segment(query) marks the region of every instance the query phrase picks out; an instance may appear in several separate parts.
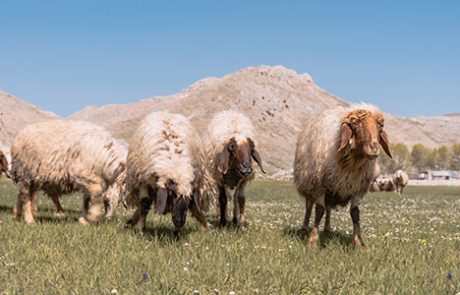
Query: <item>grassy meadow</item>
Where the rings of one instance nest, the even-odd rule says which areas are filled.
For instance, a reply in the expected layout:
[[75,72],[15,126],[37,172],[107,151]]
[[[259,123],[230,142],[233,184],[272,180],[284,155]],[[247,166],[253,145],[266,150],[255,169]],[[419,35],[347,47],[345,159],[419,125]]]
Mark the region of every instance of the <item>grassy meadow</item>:
[[[306,237],[298,231],[303,217],[304,206],[291,183],[259,180],[251,184],[247,196],[247,217],[250,227],[245,233],[231,227],[204,231],[189,214],[183,238],[177,241],[173,237],[173,227],[170,216],[149,215],[146,234],[142,237],[131,231],[119,231],[132,212],[121,207],[116,220],[100,222],[97,226],[80,226],[75,219],[80,215],[82,199],[79,194],[64,197],[63,203],[67,216],[61,219],[55,218],[52,202],[40,194],[39,224],[29,226],[11,219],[13,205],[16,199],[16,188],[9,180],[1,179],[0,184],[0,294],[457,294],[460,290],[460,187],[408,187],[402,198],[392,193],[375,193],[367,195],[361,206],[363,238],[368,247],[368,251],[356,251],[351,244],[352,223],[347,208],[332,212],[333,233],[321,236],[321,246],[314,248],[306,247]],[[216,225],[216,217],[210,213],[210,220]]]

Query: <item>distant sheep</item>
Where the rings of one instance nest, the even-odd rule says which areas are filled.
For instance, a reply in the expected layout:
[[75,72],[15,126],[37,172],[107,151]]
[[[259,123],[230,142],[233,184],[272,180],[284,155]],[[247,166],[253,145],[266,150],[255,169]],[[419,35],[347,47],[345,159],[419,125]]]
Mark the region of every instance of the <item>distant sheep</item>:
[[200,137],[187,119],[181,115],[164,112],[155,112],[144,118],[131,140],[129,148],[127,164],[128,204],[137,208],[133,216],[127,223],[127,227],[136,227],[140,232],[144,232],[146,218],[152,204],[154,202],[155,211],[160,214],[172,213],[172,220],[175,226],[175,236],[180,236],[182,228],[186,220],[187,209],[191,210],[192,215],[206,228],[211,227],[202,211],[208,210],[216,194],[215,184],[208,170],[205,159],[205,151]]
[[405,172],[401,170],[397,170],[394,174],[393,177],[394,189],[397,194],[402,194],[404,187],[408,184],[409,178],[409,177]]
[[8,163],[8,161],[5,154],[0,149],[0,175],[1,177],[4,173],[6,177],[10,178]]
[[395,190],[395,186],[392,178],[377,178],[372,184],[370,190],[370,192],[388,192],[393,191]]
[[14,211],[14,217],[19,218],[22,214],[26,223],[35,223],[34,214],[36,210],[37,191],[42,190],[54,200],[59,200],[60,195],[79,190],[83,191],[84,202],[83,215],[79,220],[81,223],[96,222],[100,217],[103,200],[103,194],[106,190],[117,178],[125,168],[123,156],[119,152],[118,144],[107,131],[97,126],[85,122],[58,120],[53,120],[27,126],[17,135],[11,147],[12,161],[11,174],[19,189],[18,201]]
[[330,212],[332,208],[338,205],[344,206],[351,201],[350,212],[354,227],[353,242],[356,247],[364,246],[360,231],[359,204],[361,199],[368,191],[373,181],[380,172],[376,160],[379,154],[380,145],[391,158],[387,133],[383,130],[384,122],[383,114],[375,107],[365,104],[358,104],[350,107],[330,109],[318,114],[310,116],[304,123],[299,135],[295,154],[294,167],[294,180],[297,190],[306,200],[306,211],[303,226],[307,230],[313,204],[316,204],[316,214],[313,228],[310,234],[309,245],[316,245],[319,235],[319,225],[326,209],[325,230],[330,230]]
[[242,114],[234,111],[225,111],[216,114],[211,121],[208,128],[208,157],[210,158],[214,179],[216,180],[219,190],[220,223],[223,227],[227,222],[227,204],[228,200],[227,189],[235,189],[234,196],[234,203],[233,222],[243,228],[247,227],[244,212],[245,206],[245,190],[248,183],[255,178],[255,171],[252,166],[252,159],[256,162],[263,173],[265,173],[262,165],[262,161],[260,155],[256,149],[255,135],[253,131],[253,126],[250,120]]

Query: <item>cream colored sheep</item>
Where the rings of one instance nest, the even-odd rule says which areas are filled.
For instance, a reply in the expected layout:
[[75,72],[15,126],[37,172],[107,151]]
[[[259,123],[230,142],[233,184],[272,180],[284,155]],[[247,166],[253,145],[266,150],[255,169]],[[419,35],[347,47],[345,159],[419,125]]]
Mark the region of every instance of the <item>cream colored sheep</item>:
[[[113,218],[116,214],[117,208],[120,201],[124,202],[124,200],[126,197],[126,169],[122,169],[124,170],[119,174],[114,182],[107,189],[103,194],[104,205],[105,211],[105,217],[109,219]],[[124,141],[116,140],[117,144],[113,146],[118,149],[117,151],[122,158],[121,164],[124,168],[126,165],[126,161],[128,149]],[[64,210],[60,202],[60,196],[54,195],[50,197],[55,206],[56,210],[55,217],[64,217],[65,215]],[[33,204],[33,208],[36,213],[38,211],[37,204]]]
[[137,208],[133,216],[126,224],[131,227],[136,226],[140,232],[144,231],[146,218],[152,203],[155,202],[155,211],[160,214],[172,213],[172,219],[176,229],[175,232],[178,237],[185,222],[187,209],[190,208],[193,216],[205,227],[210,226],[202,211],[208,210],[210,203],[214,200],[216,192],[215,184],[208,170],[205,159],[205,151],[201,139],[196,131],[184,116],[165,112],[156,112],[149,115],[143,120],[131,139],[128,155],[127,166],[127,180],[129,193],[128,204]]
[[330,230],[330,208],[340,205],[344,206],[351,201],[350,212],[354,227],[353,242],[356,247],[364,246],[360,233],[359,214],[359,203],[363,196],[368,192],[373,181],[379,173],[377,162],[380,146],[382,146],[386,153],[391,157],[387,135],[383,129],[384,121],[383,115],[376,107],[365,104],[358,104],[350,107],[330,109],[318,114],[310,116],[304,123],[299,135],[296,150],[294,164],[294,180],[297,190],[306,200],[306,211],[303,225],[303,229],[307,229],[313,204],[316,204],[316,213],[314,225],[309,238],[309,243],[314,246],[317,242],[319,232],[318,228],[326,208],[326,217],[325,230]]
[[19,189],[18,201],[13,216],[17,218],[24,214],[25,223],[35,223],[34,214],[37,195],[38,190],[42,190],[50,196],[53,200],[57,200],[61,194],[82,190],[84,197],[84,209],[83,216],[78,220],[82,223],[96,222],[100,217],[104,191],[111,185],[125,168],[123,157],[119,153],[120,148],[110,134],[102,128],[85,122],[58,120],[53,120],[27,126],[17,135],[11,147],[12,163],[11,174]]
[[393,178],[394,189],[397,194],[401,195],[405,186],[407,186],[409,180],[409,176],[405,172],[401,170],[398,170],[394,173]]
[[255,178],[255,171],[252,167],[252,160],[254,159],[264,173],[261,157],[256,149],[256,142],[252,123],[247,117],[240,113],[233,111],[225,111],[216,114],[212,119],[208,127],[207,139],[208,155],[210,160],[214,178],[216,180],[219,190],[220,223],[223,227],[227,222],[227,213],[228,189],[235,189],[234,196],[234,203],[233,222],[243,228],[246,228],[245,212],[245,190],[248,183]]

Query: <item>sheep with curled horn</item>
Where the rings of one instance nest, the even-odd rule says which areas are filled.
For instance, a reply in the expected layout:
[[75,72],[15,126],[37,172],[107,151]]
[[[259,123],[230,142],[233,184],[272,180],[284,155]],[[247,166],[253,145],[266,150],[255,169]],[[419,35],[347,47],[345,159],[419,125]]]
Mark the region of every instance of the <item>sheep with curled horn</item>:
[[123,157],[118,151],[117,143],[108,131],[102,128],[86,122],[67,120],[51,120],[30,125],[24,128],[15,138],[11,147],[12,162],[11,175],[19,190],[17,204],[13,211],[14,218],[24,217],[26,223],[35,223],[37,192],[42,189],[54,202],[59,200],[60,195],[76,191],[83,191],[83,214],[79,219],[80,223],[86,224],[95,222],[99,220],[103,203],[103,195],[107,188],[112,185],[125,168]]
[[388,138],[384,128],[384,117],[377,107],[366,104],[359,104],[345,108],[341,107],[327,110],[318,114],[310,116],[304,123],[299,135],[295,154],[294,167],[294,181],[299,194],[306,199],[306,208],[302,229],[307,230],[313,205],[316,204],[316,214],[313,227],[309,237],[309,245],[316,245],[319,235],[319,225],[326,210],[325,230],[331,230],[330,213],[332,208],[338,205],[344,206],[351,202],[350,213],[353,224],[353,242],[356,247],[365,246],[361,237],[359,203],[363,197],[369,190],[373,181],[379,175],[379,169],[376,161],[381,147],[391,157]]
[[156,112],[145,117],[131,139],[127,162],[127,185],[129,194],[127,199],[128,205],[137,208],[131,219],[127,222],[126,227],[135,227],[142,233],[145,229],[147,215],[153,202],[155,211],[159,214],[171,213],[175,229],[175,234],[178,238],[185,223],[187,211],[190,209],[193,216],[206,228],[211,227],[204,214],[209,208],[215,198],[216,192],[215,184],[206,163],[205,152],[200,136],[187,119],[181,115],[164,112]]
[[248,183],[255,178],[255,171],[252,164],[253,159],[257,163],[262,172],[265,173],[260,155],[256,148],[256,142],[251,121],[241,113],[233,111],[224,111],[214,115],[209,125],[207,135],[208,141],[208,155],[210,159],[214,178],[216,180],[219,190],[219,199],[218,199],[220,218],[220,225],[225,226],[227,222],[227,209],[228,197],[227,193],[228,189],[235,189],[234,196],[233,224],[234,223],[244,229],[247,226],[245,216],[245,190]]

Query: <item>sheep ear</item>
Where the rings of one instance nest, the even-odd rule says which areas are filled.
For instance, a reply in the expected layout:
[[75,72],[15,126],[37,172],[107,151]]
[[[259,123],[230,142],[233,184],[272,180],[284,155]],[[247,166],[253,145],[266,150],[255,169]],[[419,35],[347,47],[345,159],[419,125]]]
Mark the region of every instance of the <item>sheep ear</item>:
[[254,149],[252,152],[252,156],[253,158],[260,168],[261,172],[262,171],[265,175],[266,173],[263,168],[262,161],[259,153]]
[[340,146],[338,150],[339,151],[343,150],[348,144],[351,138],[353,133],[352,130],[348,124],[344,123],[341,128],[341,142]]
[[166,210],[167,201],[168,197],[168,189],[159,187],[157,191],[157,195],[155,203],[155,212],[159,214],[164,214]]
[[234,138],[231,138],[230,142],[225,146],[220,156],[220,162],[218,167],[219,171],[223,174],[226,174],[228,170],[229,166],[229,160],[231,153],[235,151],[236,149],[236,142]]
[[389,142],[388,137],[386,132],[382,129],[379,133],[379,142],[382,147],[387,155],[391,158],[392,158],[392,156],[389,147]]

